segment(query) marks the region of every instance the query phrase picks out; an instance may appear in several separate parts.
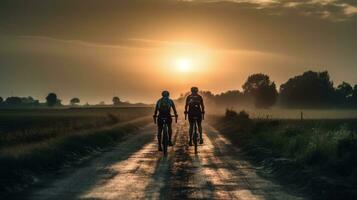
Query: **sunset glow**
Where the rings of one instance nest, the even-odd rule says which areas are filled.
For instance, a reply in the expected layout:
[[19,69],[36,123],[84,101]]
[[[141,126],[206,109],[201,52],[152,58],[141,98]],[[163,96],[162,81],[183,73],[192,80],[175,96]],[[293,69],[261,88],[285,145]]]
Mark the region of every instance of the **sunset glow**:
[[192,60],[188,58],[180,58],[175,61],[176,69],[181,72],[189,72],[192,68]]
[[0,4],[0,27],[4,27],[0,34],[0,97],[17,96],[30,96],[44,101],[44,95],[50,91],[57,92],[63,102],[67,102],[74,96],[80,96],[83,103],[96,104],[102,101],[110,103],[114,93],[128,101],[150,103],[156,102],[156,96],[164,88],[170,90],[172,98],[187,93],[192,85],[217,93],[229,90],[240,90],[249,75],[256,73],[268,74],[278,87],[292,77],[307,70],[320,71],[328,71],[336,84],[346,81],[354,86],[357,82],[356,54],[357,50],[356,30],[357,24],[357,5],[350,0],[318,0],[296,1],[268,0],[229,0],[225,1],[197,0],[187,1],[143,0],[133,1],[127,0],[106,2],[95,0],[85,3],[79,0],[63,1],[29,1],[31,5],[19,0],[8,0],[14,3]]

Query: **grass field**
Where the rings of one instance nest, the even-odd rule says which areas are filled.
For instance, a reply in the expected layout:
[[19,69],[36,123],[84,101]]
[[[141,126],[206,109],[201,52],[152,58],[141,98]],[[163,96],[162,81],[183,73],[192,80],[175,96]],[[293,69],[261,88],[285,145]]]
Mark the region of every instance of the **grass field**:
[[0,111],[0,186],[0,193],[17,191],[25,186],[34,182],[38,175],[45,174],[50,171],[57,170],[66,165],[79,161],[83,157],[93,152],[113,145],[122,139],[127,133],[135,131],[139,127],[151,121],[151,118],[147,117],[152,113],[152,108],[79,108],[75,109],[42,109],[20,110],[4,110]]
[[[232,111],[227,111],[225,117],[217,117],[213,120],[214,125],[234,143],[245,151],[253,160],[265,165],[270,170],[277,174],[281,178],[293,183],[299,184],[303,189],[312,190],[318,193],[320,197],[344,195],[344,199],[354,199],[356,194],[357,166],[357,119],[328,119],[320,120],[316,119],[302,120],[280,119],[282,120],[252,119],[244,112],[239,113]],[[328,186],[336,186],[336,189],[329,191]],[[338,191],[338,187],[344,188]]]
[[1,150],[18,145],[23,145],[37,143],[58,137],[61,137],[76,132],[103,127],[126,121],[142,116],[148,115],[153,110],[150,108],[78,108],[74,109],[43,109],[9,110],[0,110],[0,150]]

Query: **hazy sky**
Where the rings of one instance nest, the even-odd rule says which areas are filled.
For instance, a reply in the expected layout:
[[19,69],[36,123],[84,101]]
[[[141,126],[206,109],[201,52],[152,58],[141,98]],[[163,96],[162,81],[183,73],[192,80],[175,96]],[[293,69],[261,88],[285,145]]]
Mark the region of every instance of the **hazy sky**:
[[357,1],[353,0],[242,0],[222,1],[200,0],[186,1],[164,0],[62,0],[55,1],[39,0],[0,0],[0,96],[4,97],[12,95],[27,96],[43,99],[48,92],[54,91],[66,102],[70,97],[79,96],[83,102],[96,103],[103,100],[109,102],[113,94],[133,102],[153,102],[163,89],[169,89],[174,97],[189,90],[191,85],[196,85],[202,89],[217,92],[233,89],[240,89],[249,74],[260,72],[267,74],[279,85],[291,77],[307,70],[328,70],[336,84],[344,80],[357,85]]

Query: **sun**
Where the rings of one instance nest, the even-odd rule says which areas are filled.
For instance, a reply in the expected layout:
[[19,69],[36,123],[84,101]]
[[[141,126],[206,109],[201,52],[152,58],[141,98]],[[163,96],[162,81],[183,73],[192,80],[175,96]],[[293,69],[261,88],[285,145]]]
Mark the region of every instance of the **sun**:
[[188,58],[180,58],[175,61],[176,69],[181,72],[189,72],[192,68],[192,60]]

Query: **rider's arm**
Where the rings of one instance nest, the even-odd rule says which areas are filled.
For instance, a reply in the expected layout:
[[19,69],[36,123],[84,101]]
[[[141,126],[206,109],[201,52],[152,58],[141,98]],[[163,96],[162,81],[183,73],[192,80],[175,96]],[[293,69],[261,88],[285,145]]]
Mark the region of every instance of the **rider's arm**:
[[159,100],[156,104],[154,113],[154,117],[155,115],[156,117],[159,109]]
[[205,108],[203,98],[201,96],[201,104],[200,102],[201,106],[202,112],[205,113]]
[[189,96],[187,96],[186,101],[185,108],[185,112],[186,114],[189,106],[188,102],[189,100]]
[[178,115],[177,112],[174,102],[171,100],[172,104],[172,108],[174,112],[174,115],[177,116]]

